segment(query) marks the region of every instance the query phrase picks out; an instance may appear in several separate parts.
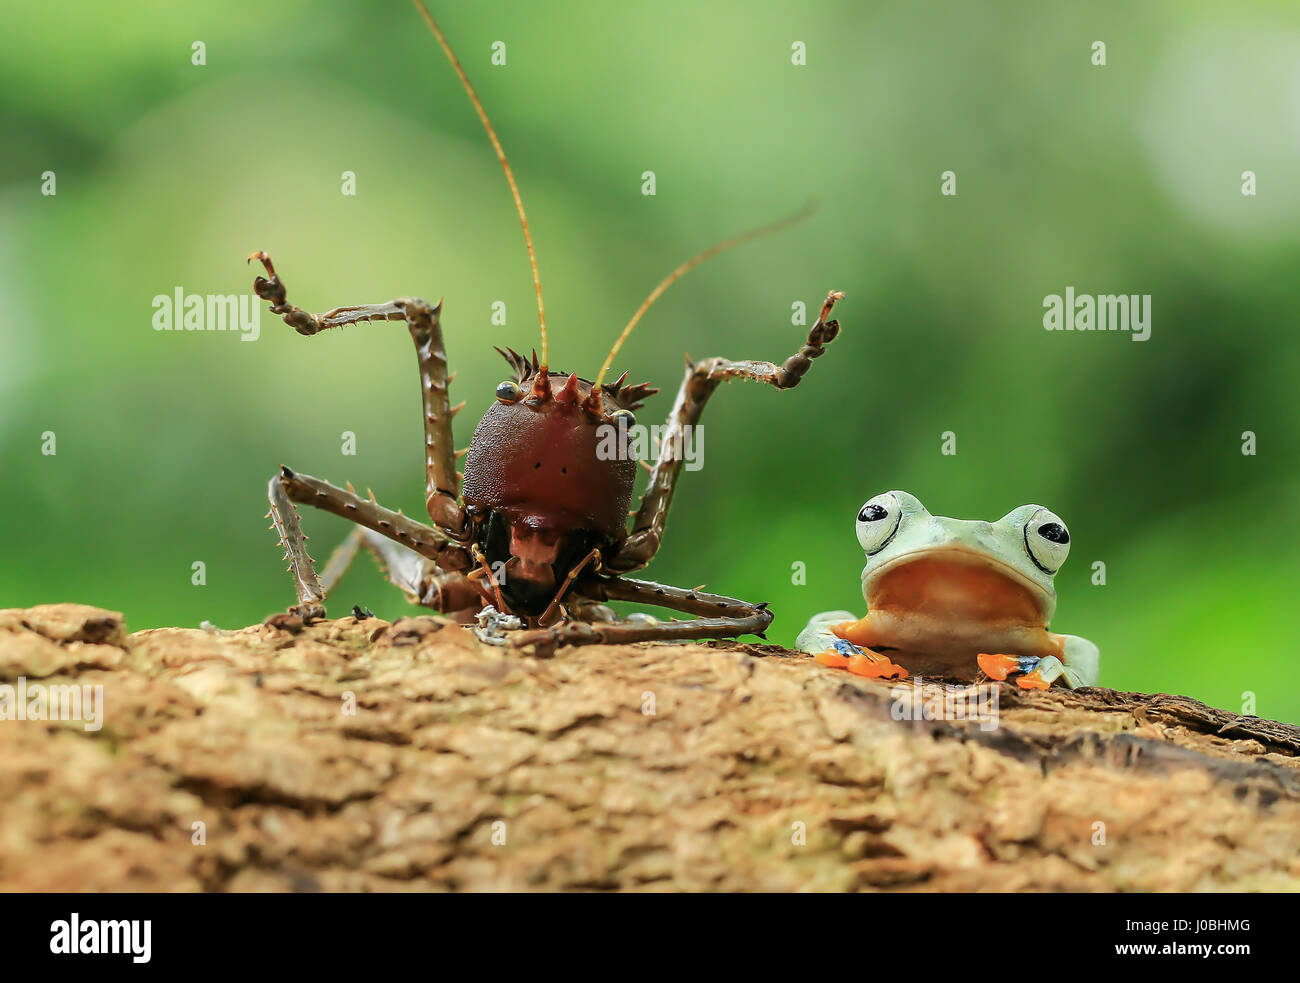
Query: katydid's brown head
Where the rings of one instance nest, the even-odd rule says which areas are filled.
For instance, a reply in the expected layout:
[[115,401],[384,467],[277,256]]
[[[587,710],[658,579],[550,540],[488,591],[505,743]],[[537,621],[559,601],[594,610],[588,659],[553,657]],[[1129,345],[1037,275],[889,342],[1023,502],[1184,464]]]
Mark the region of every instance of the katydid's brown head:
[[600,387],[574,374],[555,372],[511,350],[498,349],[514,371],[496,387],[496,400],[477,425],[464,463],[463,501],[471,513],[483,520],[483,546],[490,562],[512,563],[505,581],[515,583],[514,601],[525,609],[529,606],[519,594],[532,582],[540,589],[552,583],[554,568],[562,572],[593,547],[608,547],[624,537],[638,464],[630,439],[635,410],[656,390],[647,385],[626,386],[625,377]]
[[627,437],[643,399],[657,391],[646,385],[627,386],[624,379],[598,387],[574,374],[555,372],[513,351],[498,349],[514,371],[496,387],[496,400],[477,425],[465,462],[464,501],[469,508],[502,510],[516,523],[533,529],[565,532],[587,527],[612,540],[621,537],[632,495],[637,465]]

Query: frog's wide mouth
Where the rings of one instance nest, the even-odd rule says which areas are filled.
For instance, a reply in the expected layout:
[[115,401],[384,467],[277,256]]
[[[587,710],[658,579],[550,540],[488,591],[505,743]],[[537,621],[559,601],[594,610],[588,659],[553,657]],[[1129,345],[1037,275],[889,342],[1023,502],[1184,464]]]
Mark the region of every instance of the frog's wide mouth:
[[863,591],[870,607],[947,611],[974,618],[1012,618],[1023,621],[1042,621],[1049,617],[1053,606],[1053,593],[1023,571],[986,553],[957,546],[919,548],[892,558],[863,576]]

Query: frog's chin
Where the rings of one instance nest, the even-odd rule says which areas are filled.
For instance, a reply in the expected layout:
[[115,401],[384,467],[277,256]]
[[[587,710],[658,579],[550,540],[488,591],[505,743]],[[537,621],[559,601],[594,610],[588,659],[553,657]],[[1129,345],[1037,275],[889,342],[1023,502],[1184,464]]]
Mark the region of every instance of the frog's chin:
[[910,610],[935,617],[949,616],[955,619],[1041,626],[1048,625],[1055,606],[1055,592],[1023,571],[988,554],[956,545],[919,548],[896,556],[881,564],[864,570],[862,576],[863,594],[870,610],[890,609],[900,614]]

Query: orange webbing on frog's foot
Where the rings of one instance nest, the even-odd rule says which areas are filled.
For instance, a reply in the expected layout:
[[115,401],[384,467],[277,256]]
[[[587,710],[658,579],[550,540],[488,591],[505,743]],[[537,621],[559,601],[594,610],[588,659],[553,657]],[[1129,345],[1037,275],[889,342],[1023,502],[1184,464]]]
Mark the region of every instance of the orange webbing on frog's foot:
[[979,653],[976,659],[981,670],[992,679],[1000,681],[1005,681],[1009,672],[1018,671],[1021,660],[1015,655]]
[[814,659],[823,665],[832,668],[846,668],[850,662],[850,657],[844,655],[831,648],[830,650],[814,655]]
[[1016,681],[1017,685],[1024,689],[1038,689],[1045,690],[1050,688],[1051,684],[1043,678],[1037,670],[1017,677]]
[[895,664],[886,657],[875,653],[854,656],[849,662],[847,668],[850,673],[870,678],[891,679],[898,679],[907,678],[909,672],[902,667]]

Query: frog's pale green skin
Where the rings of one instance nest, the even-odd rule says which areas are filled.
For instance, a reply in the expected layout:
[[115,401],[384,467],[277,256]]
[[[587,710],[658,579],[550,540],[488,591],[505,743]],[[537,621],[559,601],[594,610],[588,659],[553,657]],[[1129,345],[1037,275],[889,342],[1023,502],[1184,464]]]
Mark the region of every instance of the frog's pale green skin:
[[994,522],[933,516],[913,495],[895,490],[870,499],[857,514],[857,537],[868,559],[860,578],[869,613],[858,621],[846,610],[816,615],[799,636],[796,646],[828,666],[843,667],[863,676],[898,678],[914,673],[973,679],[978,668],[1000,681],[1013,672],[1023,688],[1045,688],[1060,678],[1071,688],[1097,684],[1100,651],[1084,638],[1052,633],[1048,629],[1056,601],[1053,579],[1069,552],[1069,535],[1062,520],[1039,505],[1023,505]]

